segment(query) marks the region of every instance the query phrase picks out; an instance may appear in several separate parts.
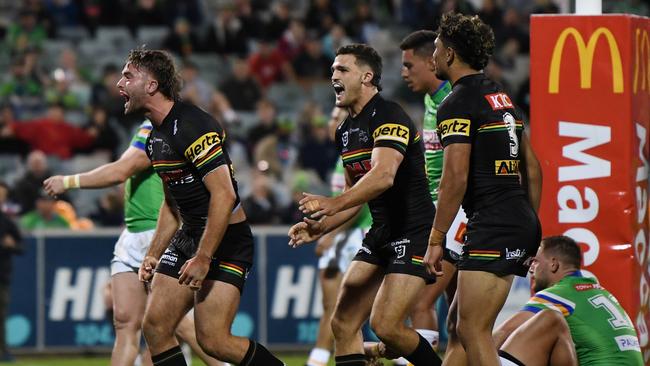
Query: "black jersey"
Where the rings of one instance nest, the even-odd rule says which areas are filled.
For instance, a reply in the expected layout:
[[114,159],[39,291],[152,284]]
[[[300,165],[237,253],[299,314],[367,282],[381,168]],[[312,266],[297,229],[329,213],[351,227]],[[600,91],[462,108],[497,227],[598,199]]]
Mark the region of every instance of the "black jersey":
[[435,209],[430,195],[425,171],[424,148],[419,132],[409,117],[398,104],[384,99],[377,93],[364,107],[356,117],[349,116],[338,127],[336,133],[336,144],[347,172],[356,184],[371,168],[371,154],[374,147],[386,147],[394,149],[405,155],[395,176],[393,186],[374,199],[368,202],[373,221],[370,233],[381,239],[391,239],[412,231],[431,228],[435,213]]
[[471,143],[470,169],[467,188],[463,201],[463,206],[469,218],[473,211],[499,202],[512,196],[525,196],[525,192],[521,185],[519,176],[520,148],[523,126],[521,116],[506,93],[495,83],[482,74],[478,73],[459,78],[453,86],[452,91],[441,104],[438,110],[438,132],[444,147],[454,143]]
[[207,219],[210,194],[202,181],[204,177],[220,166],[225,164],[229,166],[232,183],[236,194],[236,201],[232,209],[236,208],[240,202],[237,186],[233,173],[230,159],[223,145],[225,138],[225,132],[214,118],[197,107],[184,102],[177,101],[159,127],[154,126],[146,142],[146,152],[155,170],[169,190],[177,205],[183,224],[195,228],[204,228]]

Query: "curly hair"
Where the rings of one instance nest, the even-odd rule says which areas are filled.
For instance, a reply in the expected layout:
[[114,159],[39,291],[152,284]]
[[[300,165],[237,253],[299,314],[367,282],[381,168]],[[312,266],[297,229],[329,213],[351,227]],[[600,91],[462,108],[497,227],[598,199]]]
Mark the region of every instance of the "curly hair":
[[180,91],[182,86],[182,82],[175,65],[174,60],[167,51],[157,50],[150,50],[142,48],[130,50],[127,60],[127,64],[131,64],[138,69],[143,68],[153,76],[158,82],[158,90],[165,96],[170,99],[175,101],[180,99]]
[[336,52],[336,56],[350,54],[356,57],[355,64],[359,65],[362,64],[370,67],[373,73],[373,77],[371,81],[372,85],[376,86],[380,92],[382,89],[381,84],[382,64],[382,60],[381,58],[374,48],[365,44],[350,44],[339,48]]
[[439,27],[437,31],[439,37],[444,45],[453,49],[460,58],[474,70],[482,70],[487,64],[492,54],[495,47],[494,33],[491,27],[482,22],[478,16],[468,16],[458,13],[448,13],[443,16]]

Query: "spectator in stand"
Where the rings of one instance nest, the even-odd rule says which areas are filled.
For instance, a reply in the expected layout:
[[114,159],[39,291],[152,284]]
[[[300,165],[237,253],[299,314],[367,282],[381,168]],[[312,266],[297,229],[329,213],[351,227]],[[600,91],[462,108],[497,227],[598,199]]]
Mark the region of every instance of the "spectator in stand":
[[245,59],[237,57],[233,59],[232,72],[224,82],[220,85],[219,90],[227,97],[234,110],[250,111],[254,110],[257,102],[261,99],[262,93],[259,85],[255,79],[251,76],[249,66]]
[[52,14],[45,8],[45,3],[41,0],[23,0],[23,10],[27,11],[31,11],[36,17],[36,22],[43,27],[46,32],[48,38],[55,38],[58,25],[53,18]]
[[24,9],[19,12],[17,22],[9,26],[6,37],[6,46],[12,55],[15,55],[20,53],[31,47],[41,48],[47,36],[45,28],[42,24],[39,24],[35,13],[28,9]]
[[124,196],[123,185],[111,188],[99,198],[97,210],[90,216],[93,222],[100,226],[109,227],[120,227],[124,222]]
[[175,22],[173,30],[163,41],[163,48],[169,50],[179,56],[184,58],[189,56],[196,52],[200,47],[200,42],[198,37],[193,31],[189,22],[182,18],[178,18]]
[[270,19],[268,23],[266,24],[264,33],[269,37],[273,39],[279,39],[284,33],[288,29],[291,18],[291,14],[288,2],[285,0],[275,0],[272,5],[272,14]]
[[208,28],[204,41],[204,50],[210,52],[215,52],[219,54],[233,54],[242,56],[248,54],[247,35],[242,23],[235,13],[234,4],[228,3],[224,3],[217,7],[215,12],[214,18]]
[[322,114],[313,118],[311,122],[309,133],[306,138],[302,140],[298,155],[303,169],[311,169],[315,171],[322,182],[327,182],[333,166],[335,166],[338,158],[338,153],[334,144],[329,137],[329,132],[327,122],[327,118]]
[[163,26],[167,24],[164,12],[159,2],[155,0],[137,0],[135,5],[129,7],[126,16],[126,24],[134,36],[137,32],[137,28],[141,26]]
[[11,107],[7,104],[2,104],[0,107],[0,154],[19,154],[24,157],[29,151],[29,147],[21,140],[14,137],[10,127],[13,122],[14,124],[14,115]]
[[503,10],[497,2],[497,0],[483,0],[479,11],[477,15],[481,18],[481,20],[492,28],[494,33],[496,34],[500,32],[503,25]]
[[433,1],[413,0],[402,0],[400,3],[400,23],[413,29],[432,30],[436,28],[435,21],[435,7]]
[[372,9],[368,3],[364,1],[359,1],[355,7],[355,11],[353,15],[346,24],[346,33],[352,38],[362,43],[367,43],[372,36],[378,29],[378,25],[372,13]]
[[183,0],[181,1],[178,0],[174,1],[154,1],[157,3],[163,3],[165,17],[169,24],[174,24],[175,20],[179,18],[185,19],[196,28],[203,26],[203,15],[205,11],[203,4],[205,0]]
[[24,111],[34,110],[38,110],[42,105],[44,91],[41,80],[34,74],[30,68],[26,57],[21,55],[16,57],[12,60],[9,75],[6,75],[0,83],[0,99],[9,101],[10,104],[19,115]]
[[522,54],[529,54],[529,36],[523,29],[523,24],[521,24],[521,17],[517,10],[513,8],[508,8],[505,12],[499,32],[495,32],[495,40],[497,48],[500,49],[512,47],[507,45],[514,42],[516,46],[517,53]]
[[559,8],[553,1],[549,0],[535,0],[532,9],[530,13],[533,14],[554,14],[559,13]]
[[24,230],[31,231],[41,229],[66,229],[71,228],[69,224],[62,216],[57,213],[55,206],[56,200],[43,191],[41,189],[38,197],[36,198],[35,209],[21,216],[20,221],[20,227]]
[[22,254],[23,250],[21,235],[13,220],[4,212],[3,208],[8,196],[8,192],[9,188],[5,182],[0,181],[0,268],[3,268],[0,272],[0,362],[11,362],[15,359],[9,352],[5,336],[7,334],[5,323],[7,316],[10,297],[10,290],[12,266],[12,257],[18,254]]
[[119,94],[119,90],[115,86],[120,78],[120,70],[115,64],[109,64],[104,67],[100,82],[93,85],[91,95],[91,104],[102,106],[107,112],[109,120],[114,119],[120,122],[121,126],[130,130],[137,121],[136,117],[124,116],[124,98]]
[[265,23],[263,22],[259,13],[254,7],[250,0],[238,0],[236,3],[236,14],[241,23],[247,38],[259,38],[261,34],[263,34],[265,30]]
[[259,141],[254,148],[254,165],[264,171],[268,170],[269,174],[280,181],[284,181],[294,170],[297,153],[296,145],[292,138],[295,127],[294,122],[288,118],[282,118],[278,120],[278,127],[274,133],[266,136]]
[[252,157],[254,149],[258,142],[267,136],[274,134],[278,128],[277,117],[277,111],[275,106],[269,99],[263,99],[256,103],[256,109],[257,121],[256,125],[249,130],[246,139],[248,146],[249,155]]
[[331,75],[331,67],[333,60],[323,53],[323,47],[321,42],[316,33],[310,33],[304,48],[296,57],[293,62],[293,67],[297,80],[304,85],[309,85],[313,82],[320,82],[328,80]]
[[81,9],[78,7],[81,2],[69,0],[50,0],[48,1],[44,1],[44,5],[58,27],[73,27],[79,25],[81,22]]
[[340,18],[338,10],[334,4],[329,0],[311,0],[311,3],[307,12],[305,22],[307,29],[312,30],[316,30],[318,35],[321,36],[327,33],[332,27],[334,25],[340,22]]
[[343,46],[353,43],[353,42],[347,35],[344,27],[336,23],[330,30],[323,38],[322,43],[323,53],[328,57],[333,60],[337,49]]
[[27,168],[24,173],[16,182],[11,192],[12,201],[20,206],[19,213],[25,213],[34,209],[36,200],[40,193],[43,181],[50,175],[47,159],[44,153],[40,151],[33,151],[28,156],[25,163]]
[[285,31],[278,42],[278,49],[285,59],[290,62],[294,60],[297,55],[303,50],[306,36],[306,32],[305,27],[302,21],[297,19],[291,19],[289,26]]
[[61,159],[68,159],[73,156],[74,150],[88,148],[93,144],[95,137],[92,130],[89,132],[81,128],[71,125],[64,120],[64,109],[62,105],[58,104],[54,104],[49,107],[46,115],[42,118],[30,121],[14,123],[11,126],[11,131],[14,136],[29,144],[33,150],[40,150],[47,155],[54,155]]
[[273,224],[277,223],[277,205],[276,200],[271,189],[271,184],[268,177],[263,173],[258,170],[253,173],[252,188],[250,195],[244,199],[242,203],[247,216],[248,221],[252,224]]
[[106,110],[101,106],[97,105],[92,107],[90,114],[90,118],[84,126],[85,131],[92,131],[91,134],[96,136],[95,141],[90,148],[77,150],[82,153],[103,152],[110,154],[110,160],[112,161],[117,159],[118,157],[116,152],[120,144],[120,139],[114,128],[110,124]]
[[212,97],[214,92],[214,88],[198,75],[200,71],[197,66],[192,61],[187,60],[183,62],[183,66],[180,72],[183,80],[183,88],[181,92],[181,98],[194,104],[205,110],[208,110],[212,101]]
[[248,61],[251,72],[253,76],[264,89],[276,82],[294,78],[294,72],[290,65],[282,54],[276,48],[273,40],[266,37],[259,40],[258,51],[250,55]]

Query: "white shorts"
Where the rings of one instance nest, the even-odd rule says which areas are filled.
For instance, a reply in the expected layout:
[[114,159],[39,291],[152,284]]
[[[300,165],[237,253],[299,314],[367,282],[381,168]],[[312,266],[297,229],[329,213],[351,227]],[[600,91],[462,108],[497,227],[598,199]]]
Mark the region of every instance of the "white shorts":
[[362,245],[365,232],[362,228],[354,228],[338,234],[334,237],[334,244],[323,253],[318,262],[318,270],[331,269],[336,269],[342,273],[345,273],[350,264]]
[[114,247],[113,257],[111,261],[111,274],[112,276],[118,273],[129,272],[137,272],[147,252],[154,234],[155,230],[151,230],[135,233],[130,232],[124,228]]

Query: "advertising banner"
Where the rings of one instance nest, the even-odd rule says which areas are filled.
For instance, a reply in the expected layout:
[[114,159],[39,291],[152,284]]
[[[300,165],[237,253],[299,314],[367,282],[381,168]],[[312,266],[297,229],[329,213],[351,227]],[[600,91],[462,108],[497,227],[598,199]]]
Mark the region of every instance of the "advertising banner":
[[531,136],[533,146],[542,166],[544,179],[540,214],[544,236],[566,234],[583,245],[583,270],[596,276],[602,284],[614,294],[629,314],[637,329],[646,364],[650,358],[647,325],[649,320],[648,305],[648,200],[648,147],[650,70],[648,63],[650,44],[646,42],[650,22],[648,18],[625,15],[610,15],[594,16],[557,15],[553,16],[533,16],[531,22]]

